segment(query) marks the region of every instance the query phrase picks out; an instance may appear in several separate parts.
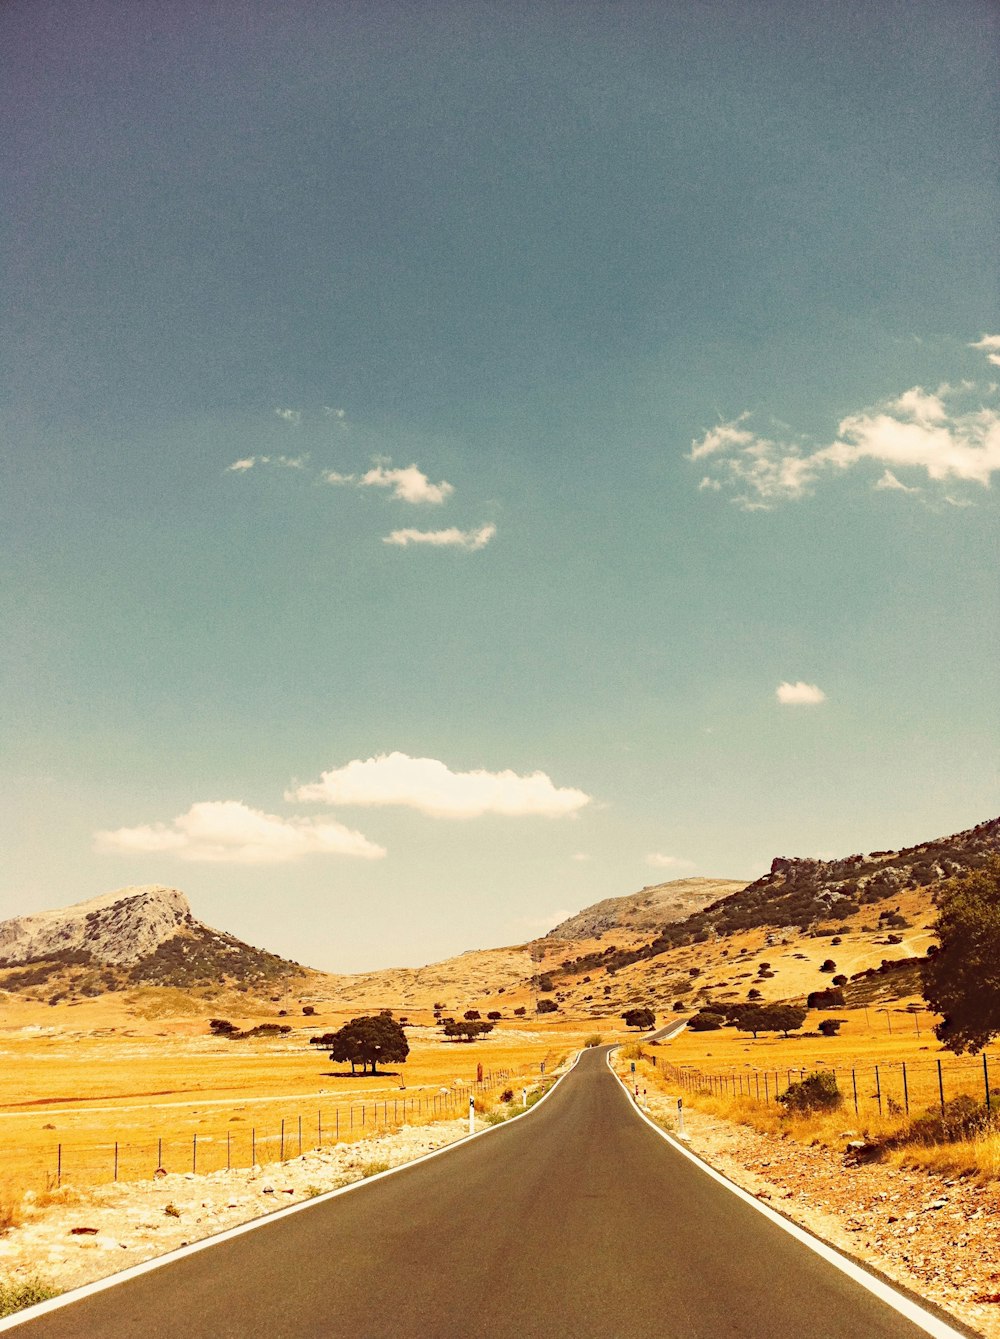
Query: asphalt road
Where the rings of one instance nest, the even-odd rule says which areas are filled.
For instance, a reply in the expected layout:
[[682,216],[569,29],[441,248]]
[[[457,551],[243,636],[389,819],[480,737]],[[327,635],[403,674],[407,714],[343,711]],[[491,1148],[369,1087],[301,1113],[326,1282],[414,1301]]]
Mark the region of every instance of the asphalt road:
[[164,1266],[17,1327],[18,1339],[641,1339],[766,1339],[912,1339],[924,1333],[701,1171],[641,1120],[605,1063],[605,1047],[588,1051],[548,1099],[526,1117],[435,1158]]

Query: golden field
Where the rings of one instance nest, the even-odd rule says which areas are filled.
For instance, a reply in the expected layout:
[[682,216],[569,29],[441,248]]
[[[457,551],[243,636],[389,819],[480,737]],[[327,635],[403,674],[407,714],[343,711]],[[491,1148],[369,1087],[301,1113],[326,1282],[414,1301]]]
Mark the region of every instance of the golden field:
[[[9,1187],[43,1188],[60,1175],[63,1183],[97,1184],[114,1178],[123,1180],[147,1178],[161,1165],[172,1171],[204,1172],[277,1160],[323,1143],[369,1136],[383,1129],[465,1114],[471,1092],[485,1110],[503,1089],[534,1083],[593,1033],[590,1021],[504,1020],[486,1037],[471,1043],[447,1041],[427,1022],[407,1027],[410,1053],[406,1063],[374,1076],[351,1075],[349,1066],[332,1064],[324,1048],[309,1046],[309,1036],[335,1029],[351,1016],[352,1010],[324,1010],[313,1017],[284,1017],[293,1030],[283,1036],[230,1040],[208,1034],[207,1013],[177,1015],[166,992],[144,991],[130,998],[108,994],[70,1009],[40,1011],[36,1003],[7,1001],[0,1026],[0,1160]],[[234,1018],[243,1026],[276,1019],[273,1012]]]

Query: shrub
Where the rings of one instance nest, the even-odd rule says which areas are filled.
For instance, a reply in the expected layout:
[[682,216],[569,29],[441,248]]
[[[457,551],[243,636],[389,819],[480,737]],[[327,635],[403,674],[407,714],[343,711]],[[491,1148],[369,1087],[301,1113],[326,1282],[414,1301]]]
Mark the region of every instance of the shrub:
[[899,1137],[901,1142],[926,1144],[957,1142],[996,1128],[998,1116],[968,1094],[960,1094],[945,1102],[943,1115],[939,1107],[931,1108],[913,1121],[903,1135]]
[[584,1048],[590,1048],[599,1046],[603,1041],[601,1034],[596,1034],[596,1033],[587,1037],[584,1042]]
[[39,1278],[32,1277],[25,1280],[0,1280],[0,1317],[8,1316],[26,1307],[31,1306],[55,1297],[59,1291]]
[[719,1030],[726,1020],[723,1015],[712,1012],[699,1012],[693,1016],[687,1025],[691,1030],[698,1031]]
[[687,1006],[685,1004],[683,1000],[679,999],[674,1002],[672,1008],[674,1012],[681,1012],[685,1010]]
[[821,972],[828,973],[833,973],[836,969],[836,964],[833,959],[827,958],[821,965],[819,969]]
[[848,978],[843,974],[837,974],[832,979],[832,985],[835,987],[842,987],[847,984]]
[[514,1095],[512,1088],[506,1088],[500,1095],[499,1102],[506,1103],[513,1101]]
[[821,1035],[826,1036],[833,1036],[837,1035],[844,1021],[841,1019],[824,1019],[819,1023],[818,1028]]
[[514,1009],[515,1016],[522,1017],[526,1014],[526,1009],[523,1005]]
[[548,999],[542,999],[537,1002],[536,1008],[536,1012],[540,1013],[548,1013],[557,1011],[559,1006],[555,1001]]
[[778,1100],[789,1114],[807,1114],[820,1111],[834,1111],[842,1105],[842,1096],[838,1090],[834,1074],[829,1071],[816,1071],[809,1074],[799,1082],[792,1084],[785,1093],[779,1095]]

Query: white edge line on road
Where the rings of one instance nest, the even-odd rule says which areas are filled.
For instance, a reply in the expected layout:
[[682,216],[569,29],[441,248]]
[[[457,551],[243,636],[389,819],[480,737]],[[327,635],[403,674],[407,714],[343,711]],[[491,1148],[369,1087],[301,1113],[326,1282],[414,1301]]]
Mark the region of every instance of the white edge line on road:
[[936,1339],[967,1339],[972,1331],[959,1331],[886,1281],[843,1254],[837,1249],[784,1216],[729,1179],[654,1122],[639,1106],[625,1082],[612,1066],[611,1057],[616,1046],[607,1052],[608,1068],[623,1088],[636,1114],[679,1153],[695,1164],[699,1169],[759,1212],[889,1306]]
[[0,1319],[0,1332],[12,1329],[110,1288],[252,1231],[266,1227],[281,1219],[368,1186],[468,1144],[479,1138],[505,1128],[530,1115],[541,1106],[578,1063],[582,1054],[582,1049],[567,1069],[531,1107],[506,1120],[455,1140],[448,1144],[381,1172],[254,1219],[125,1269],[102,1279],[94,1281]]

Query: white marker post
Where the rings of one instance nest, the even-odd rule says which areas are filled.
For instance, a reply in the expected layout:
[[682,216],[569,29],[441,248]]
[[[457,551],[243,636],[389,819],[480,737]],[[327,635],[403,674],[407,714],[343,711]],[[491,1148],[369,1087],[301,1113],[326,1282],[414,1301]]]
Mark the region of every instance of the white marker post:
[[522,1105],[525,1109],[527,1106],[528,1089],[525,1086],[522,1090]]
[[469,1133],[473,1134],[475,1131],[474,1116],[475,1118],[474,1097],[471,1093],[469,1099]]
[[677,1100],[678,1122],[678,1135],[682,1137],[684,1136],[683,1101],[682,1097],[678,1097]]

